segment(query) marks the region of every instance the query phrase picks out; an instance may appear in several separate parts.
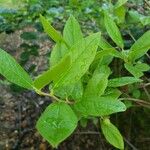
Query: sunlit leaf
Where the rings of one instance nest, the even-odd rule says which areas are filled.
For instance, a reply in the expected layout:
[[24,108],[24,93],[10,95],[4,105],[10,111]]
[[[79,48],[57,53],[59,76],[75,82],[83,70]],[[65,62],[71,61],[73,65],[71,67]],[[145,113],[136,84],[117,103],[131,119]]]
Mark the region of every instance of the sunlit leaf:
[[117,148],[122,150],[124,149],[124,145],[123,138],[120,132],[117,128],[117,127],[112,124],[109,119],[105,118],[104,120],[101,120],[101,128],[104,135],[107,141],[111,144]]
[[123,40],[120,32],[119,29],[114,21],[110,15],[106,12],[105,11],[104,19],[105,27],[109,35],[112,39],[119,47],[123,48],[124,46]]
[[60,33],[57,31],[52,27],[47,19],[41,15],[40,16],[40,20],[43,26],[45,32],[56,42],[64,41],[63,40],[63,39]]
[[89,81],[85,89],[84,96],[87,97],[92,95],[95,96],[101,96],[104,92],[107,86],[108,82],[108,77],[110,74],[111,73],[110,68],[104,65],[102,66],[98,66],[94,72],[92,77]]
[[60,79],[61,77],[67,70],[70,67],[71,63],[71,59],[70,55],[68,55],[62,59],[58,64],[51,68],[47,71],[37,77],[34,82],[34,85],[37,89],[41,89],[42,88],[48,84],[52,81],[55,83],[58,79],[59,81],[59,77]]
[[137,83],[137,82],[141,82],[142,80],[139,79],[134,77],[121,77],[119,78],[110,79],[109,81],[108,84],[109,87],[118,87],[130,84]]
[[150,31],[148,31],[142,35],[132,46],[130,49],[129,58],[132,62],[133,61],[139,58],[145,54],[150,48],[150,40],[149,39],[150,35]]
[[41,135],[54,147],[57,147],[59,143],[60,143],[64,140],[74,131],[77,126],[77,123],[78,121],[76,116],[70,107],[70,106],[64,103],[54,103],[49,105],[39,119],[36,125],[36,127]]
[[32,80],[28,74],[26,72],[15,60],[15,59],[6,52],[4,50],[0,49],[0,74],[1,74],[5,77],[11,82],[16,84],[20,86],[28,89],[32,89]]
[[120,101],[110,97],[98,97],[90,96],[92,97],[88,97],[82,100],[74,105],[74,108],[76,111],[84,116],[103,116],[113,114],[113,113],[125,111],[126,109],[125,104]]
[[79,41],[82,40],[83,36],[78,22],[73,16],[70,16],[65,25],[63,33],[63,37],[66,42],[67,42],[70,47]]

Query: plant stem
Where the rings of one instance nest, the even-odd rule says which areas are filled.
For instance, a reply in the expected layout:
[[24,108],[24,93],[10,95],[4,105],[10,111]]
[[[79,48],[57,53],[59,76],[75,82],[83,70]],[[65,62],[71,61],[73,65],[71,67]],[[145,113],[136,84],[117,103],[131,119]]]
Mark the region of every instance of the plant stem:
[[47,93],[43,92],[42,91],[35,88],[33,89],[37,92],[36,93],[42,96],[46,96],[51,97],[53,101],[55,100],[56,101],[65,103],[69,104],[73,104],[75,103],[68,101],[70,100],[63,101],[65,100],[61,100],[53,94],[53,90],[51,93]]
[[138,99],[132,98],[120,98],[120,100],[124,100],[133,101],[138,103],[142,103],[143,104],[148,105],[149,109],[150,107],[150,103],[146,101]]

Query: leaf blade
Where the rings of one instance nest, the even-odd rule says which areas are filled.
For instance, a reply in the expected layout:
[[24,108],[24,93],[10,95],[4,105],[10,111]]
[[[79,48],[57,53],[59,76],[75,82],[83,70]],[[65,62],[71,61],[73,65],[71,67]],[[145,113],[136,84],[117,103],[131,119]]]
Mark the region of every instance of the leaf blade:
[[95,70],[92,77],[89,81],[87,85],[84,93],[84,97],[89,97],[90,95],[97,96],[101,96],[104,92],[107,86],[108,80],[108,76],[109,76],[111,72],[109,67],[104,65],[100,66],[98,66]]
[[54,81],[54,82],[58,80],[65,71],[67,71],[67,70],[71,64],[71,59],[70,55],[67,55],[67,56],[63,58],[60,62],[53,67],[51,68],[47,71],[40,75],[35,79],[33,83],[34,85],[37,89],[41,89],[52,81]]
[[150,43],[149,39],[150,35],[150,31],[148,31],[145,33],[134,43],[130,49],[129,56],[128,56],[131,61],[133,61],[139,58],[145,54],[150,48]]
[[110,79],[108,82],[108,86],[111,87],[118,87],[123,86],[128,84],[132,84],[137,82],[141,82],[142,80],[139,79],[134,77],[122,77],[118,78]]
[[46,109],[37,122],[36,127],[40,133],[53,147],[57,147],[59,143],[60,143],[64,140],[74,131],[77,126],[77,123],[78,121],[76,116],[70,107],[70,106],[64,103],[52,103],[54,104],[50,104]]
[[105,27],[108,33],[111,38],[119,47],[123,48],[124,46],[123,40],[120,32],[119,29],[116,24],[113,20],[109,15],[107,12],[105,12],[104,17],[104,21]]
[[120,149],[122,150],[124,149],[124,145],[123,138],[120,132],[117,128],[117,127],[112,124],[109,120],[110,119],[105,118],[107,119],[102,120],[101,123],[101,128],[104,135],[107,141],[115,147]]
[[79,41],[83,39],[83,36],[81,31],[80,26],[77,20],[71,15],[67,21],[64,28],[63,35],[64,40],[67,42],[70,47]]
[[138,78],[142,76],[143,76],[143,72],[140,70],[136,68],[136,67],[129,63],[125,63],[124,65],[127,70],[135,77]]
[[118,100],[108,97],[89,97],[87,98],[82,100],[74,105],[74,109],[78,112],[84,116],[98,116],[96,117],[102,116],[106,116],[117,112],[121,112],[126,110],[126,106],[123,104],[125,103],[123,103]]
[[46,18],[41,15],[40,16],[40,20],[43,26],[45,32],[56,42],[64,41],[63,40],[63,38],[60,33],[53,28],[50,24]]
[[22,87],[29,89],[33,89],[32,80],[25,70],[19,65],[13,57],[6,52],[4,50],[0,49],[0,74],[1,74],[9,80],[9,81],[14,83]]
[[[72,63],[70,67],[67,72],[66,72],[62,78],[60,78],[54,86],[54,88],[60,87],[69,84],[73,84],[80,80],[81,76],[82,77],[89,67],[89,66],[94,59],[98,45],[98,42],[100,34],[98,33],[96,33],[80,41],[76,44],[70,49],[71,53]],[[86,49],[86,53],[84,52]],[[80,46],[80,50],[79,48]]]

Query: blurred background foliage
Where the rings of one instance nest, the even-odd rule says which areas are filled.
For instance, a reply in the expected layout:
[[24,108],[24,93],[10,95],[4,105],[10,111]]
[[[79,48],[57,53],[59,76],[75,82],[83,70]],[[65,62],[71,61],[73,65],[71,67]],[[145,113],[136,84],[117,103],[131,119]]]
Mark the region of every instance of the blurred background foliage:
[[128,0],[127,6],[123,5],[123,1],[119,3],[115,0],[89,0],[85,1],[81,0],[60,0],[62,1],[54,0],[19,0],[21,1],[13,0],[0,0],[0,32],[6,31],[7,33],[12,32],[16,29],[20,28],[29,24],[34,24],[35,26],[40,28],[39,21],[39,14],[43,14],[52,22],[58,22],[63,25],[63,22],[65,22],[69,15],[72,14],[81,22],[84,29],[84,24],[86,24],[85,28],[89,28],[93,30],[93,29],[98,30],[103,29],[103,11],[108,10],[112,15],[117,24],[123,29],[132,28],[136,23],[136,27],[141,27],[150,25],[150,15],[149,17],[150,12],[149,5],[142,0]]

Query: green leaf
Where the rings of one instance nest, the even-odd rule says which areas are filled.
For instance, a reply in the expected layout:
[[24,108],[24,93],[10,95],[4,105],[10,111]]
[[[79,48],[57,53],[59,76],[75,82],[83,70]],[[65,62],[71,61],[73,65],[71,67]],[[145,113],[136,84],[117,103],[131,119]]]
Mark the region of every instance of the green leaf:
[[76,44],[70,49],[71,59],[72,57],[72,63],[71,65],[66,72],[57,82],[54,86],[54,88],[61,87],[69,84],[73,84],[79,81],[84,74],[85,74],[93,60],[95,56],[98,45],[99,39],[100,34],[98,33],[91,35],[80,41]]
[[47,19],[41,15],[40,16],[40,20],[43,26],[45,32],[56,42],[64,41],[63,40],[63,38],[59,32],[57,31],[52,27]]
[[108,33],[111,38],[119,47],[123,48],[124,46],[123,40],[120,32],[116,24],[110,15],[106,12],[105,11],[104,20],[105,27]]
[[64,40],[65,40],[70,47],[79,41],[83,39],[83,36],[81,31],[80,26],[77,20],[71,15],[67,21],[64,28],[63,35]]
[[150,16],[146,16],[142,15],[140,18],[140,20],[143,25],[143,26],[150,25]]
[[139,78],[139,77],[143,76],[143,72],[131,64],[129,63],[125,63],[124,65],[125,67],[134,77]]
[[76,82],[73,89],[70,95],[72,97],[70,98],[76,101],[78,101],[82,98],[83,94],[83,87],[81,79],[79,82],[78,80],[77,84]]
[[82,100],[74,105],[74,109],[78,112],[84,116],[106,116],[117,112],[121,112],[126,110],[125,104],[120,101],[109,97],[96,97],[92,96]]
[[126,11],[126,7],[122,6],[117,8],[114,10],[114,13],[117,18],[117,24],[120,24],[125,22]]
[[116,88],[107,88],[104,95],[103,96],[109,97],[115,99],[113,100],[117,100],[121,94],[121,91]]
[[59,43],[55,43],[57,44],[53,47],[50,58],[50,65],[51,67],[57,64],[67,52],[69,52],[68,48],[67,47],[64,43],[65,42],[57,42]]
[[124,145],[123,138],[120,132],[117,128],[117,127],[112,124],[108,118],[103,119],[105,120],[101,120],[101,128],[104,135],[107,141],[115,147],[122,150],[124,149]]
[[83,86],[81,80],[78,81],[78,82],[74,84],[70,84],[59,88],[54,89],[53,91],[55,95],[63,99],[69,98],[70,99],[75,101],[79,101],[82,97],[83,93]]
[[71,47],[76,43],[82,39],[83,39],[83,36],[79,25],[76,19],[72,16],[71,15],[69,19],[68,19],[64,28],[63,35],[65,37],[63,37],[66,43],[67,43],[67,47],[66,44],[63,42],[58,42],[53,49],[51,55],[50,61],[50,65],[52,66],[58,63],[63,56],[68,52],[69,52],[69,47]]
[[132,24],[135,23],[133,24],[138,23],[140,22],[141,13],[140,15],[137,11],[131,10],[129,12],[128,10],[127,22]]
[[117,78],[111,79],[109,80],[108,85],[110,87],[118,87],[123,86],[128,84],[132,84],[137,82],[141,82],[143,81],[139,79],[134,77],[119,77],[121,78]]
[[143,72],[146,71],[150,70],[150,66],[148,64],[144,63],[137,63],[135,66],[138,70]]
[[118,0],[115,6],[116,8],[120,7],[125,4],[128,0]]
[[71,59],[70,55],[68,55],[62,59],[58,64],[51,68],[47,71],[37,77],[34,81],[34,85],[37,89],[41,89],[52,81],[55,82],[65,73],[70,66],[71,64]]
[[129,60],[133,61],[139,58],[145,54],[150,48],[150,41],[149,39],[150,35],[150,31],[148,31],[142,35],[132,46],[130,49],[129,56]]
[[49,105],[39,119],[36,125],[36,127],[41,135],[54,147],[57,147],[59,143],[60,143],[66,139],[75,129],[77,127],[77,123],[78,121],[76,116],[70,107],[70,106],[64,103],[54,103]]
[[107,86],[108,80],[108,76],[109,76],[111,72],[109,67],[104,65],[102,66],[98,66],[94,72],[92,77],[89,81],[86,87],[84,94],[85,97],[89,97],[90,95],[95,96],[101,96],[104,92]]
[[4,50],[0,49],[0,74],[1,74],[5,77],[11,82],[16,84],[22,87],[29,89],[33,89],[32,80],[25,70],[15,61],[15,59],[6,52]]

